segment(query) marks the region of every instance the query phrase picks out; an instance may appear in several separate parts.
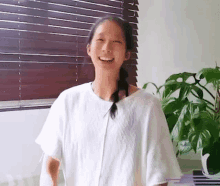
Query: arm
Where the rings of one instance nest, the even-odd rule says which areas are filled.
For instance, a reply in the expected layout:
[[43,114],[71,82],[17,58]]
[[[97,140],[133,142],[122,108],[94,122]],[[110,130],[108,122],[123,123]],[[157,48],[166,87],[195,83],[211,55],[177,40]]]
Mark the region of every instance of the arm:
[[44,155],[44,157],[42,167],[40,179],[40,186],[56,186],[59,184],[57,184],[59,169],[60,165],[60,161],[51,157],[51,156]]
[[57,182],[59,170],[60,163],[59,160],[53,159],[52,157],[48,156],[47,161],[47,171],[52,179],[53,185],[53,186],[57,186]]
[[168,183],[165,183],[156,185],[154,186],[168,186]]

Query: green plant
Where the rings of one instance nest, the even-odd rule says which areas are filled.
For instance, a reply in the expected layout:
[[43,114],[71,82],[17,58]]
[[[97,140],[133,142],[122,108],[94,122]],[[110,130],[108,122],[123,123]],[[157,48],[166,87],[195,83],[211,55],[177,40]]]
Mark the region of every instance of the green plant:
[[[157,87],[155,83],[149,82],[143,85],[143,89],[147,88],[148,84],[153,84],[156,88],[161,100],[163,110],[166,118],[171,136],[172,142],[176,140],[178,149],[176,156],[190,152],[192,149],[196,154],[197,151],[205,148],[207,149],[220,139],[220,73],[220,69],[216,63],[216,68],[205,68],[201,69],[198,73],[193,73],[185,72],[171,75],[165,82],[162,86]],[[204,92],[206,92],[213,98],[213,103],[204,98]],[[216,92],[214,96],[207,87],[208,84],[212,84]],[[188,83],[187,81],[191,76],[194,81],[193,83]],[[205,85],[200,84],[202,79],[207,80]],[[173,93],[178,93],[178,96],[174,97]],[[162,87],[164,88],[161,96]],[[183,81],[176,81],[180,79]]]

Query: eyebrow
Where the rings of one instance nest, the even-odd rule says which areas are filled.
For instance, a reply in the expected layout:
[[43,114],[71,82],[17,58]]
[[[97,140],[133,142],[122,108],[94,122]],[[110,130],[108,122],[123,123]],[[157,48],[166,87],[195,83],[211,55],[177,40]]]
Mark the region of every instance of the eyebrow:
[[[101,33],[98,34],[98,36],[101,36],[105,35],[105,34],[101,32]],[[115,37],[120,38],[120,36],[118,35]]]

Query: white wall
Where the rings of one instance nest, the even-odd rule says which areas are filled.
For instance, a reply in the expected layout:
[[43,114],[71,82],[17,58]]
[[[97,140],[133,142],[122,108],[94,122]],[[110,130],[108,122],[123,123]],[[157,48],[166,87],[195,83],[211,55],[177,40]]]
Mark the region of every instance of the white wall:
[[[138,87],[142,87],[146,82],[151,81],[159,85],[163,84],[168,76],[174,73],[179,73],[185,71],[197,72],[200,68],[215,66],[215,60],[220,66],[220,53],[218,53],[220,37],[219,36],[220,31],[219,16],[219,0],[139,0],[139,31],[138,42],[139,46],[138,51]],[[41,156],[41,149],[34,141],[39,133],[47,116],[49,109],[43,109],[41,110],[18,111],[4,112],[0,112],[0,145],[1,149],[0,170],[0,182],[7,179],[6,175],[8,174],[15,178],[19,176],[26,177],[40,173],[40,166],[37,164]],[[200,159],[199,155],[195,155],[192,151],[188,156],[181,156],[182,159]],[[152,86],[147,91],[151,92],[155,90]]]
[[0,183],[5,181],[9,181],[12,179],[19,179],[19,177],[29,177],[40,174],[41,167],[39,163],[38,165],[41,155],[41,151],[40,147],[36,144],[34,142],[42,127],[46,119],[49,109],[43,109],[41,110],[30,110],[20,111],[0,112],[0,145],[1,149],[0,168]]
[[[142,88],[145,83],[150,82],[154,82],[159,86],[165,83],[165,81],[171,74],[185,72],[197,72],[202,68],[215,67],[215,60],[220,66],[220,55],[219,51],[220,43],[220,21],[220,0],[139,0],[139,5],[138,46],[138,82],[138,86]],[[196,154],[192,151],[190,154],[181,156],[182,159],[200,159],[200,155]],[[156,90],[151,84],[146,90],[152,93]],[[210,100],[211,98],[205,93],[206,99]]]
[[139,56],[138,63],[139,61],[138,70],[138,85],[140,86],[148,81],[153,81],[159,84],[164,83],[164,78],[166,78],[173,73],[177,73],[185,71],[190,71],[195,72],[203,67],[215,66],[215,60],[220,64],[220,53],[218,52],[220,39],[219,35],[220,29],[220,24],[218,24],[220,19],[219,0],[149,0],[139,0],[139,22],[138,29],[139,27],[138,46],[139,44],[138,52]]

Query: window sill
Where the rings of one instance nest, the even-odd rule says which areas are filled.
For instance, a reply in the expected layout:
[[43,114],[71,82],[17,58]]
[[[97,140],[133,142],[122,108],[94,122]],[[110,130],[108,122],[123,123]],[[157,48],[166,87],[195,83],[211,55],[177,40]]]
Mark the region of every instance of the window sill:
[[50,99],[40,99],[30,100],[12,101],[0,101],[0,112],[14,111],[23,110],[43,109],[50,108],[53,103],[56,99],[57,98],[54,98]]

